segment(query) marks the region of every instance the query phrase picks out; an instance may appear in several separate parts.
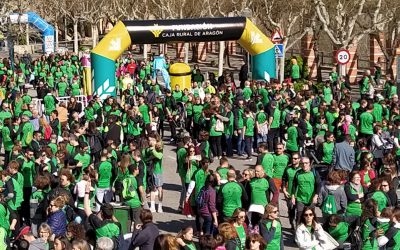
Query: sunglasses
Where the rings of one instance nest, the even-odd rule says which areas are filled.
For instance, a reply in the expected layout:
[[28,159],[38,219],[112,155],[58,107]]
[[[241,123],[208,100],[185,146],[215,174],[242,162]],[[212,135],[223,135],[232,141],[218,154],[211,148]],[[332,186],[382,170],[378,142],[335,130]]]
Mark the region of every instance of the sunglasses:
[[274,213],[276,213],[274,214],[278,213],[278,210],[274,210],[274,211],[271,212]]
[[299,160],[299,158],[291,158],[294,160]]
[[191,150],[188,152],[193,153],[196,151]]
[[244,216],[239,216],[236,218],[240,219],[244,219],[246,217]]
[[251,240],[251,243],[255,244],[253,243],[258,243],[258,241],[256,240]]
[[304,217],[311,217],[315,216],[311,213],[308,213],[304,214]]

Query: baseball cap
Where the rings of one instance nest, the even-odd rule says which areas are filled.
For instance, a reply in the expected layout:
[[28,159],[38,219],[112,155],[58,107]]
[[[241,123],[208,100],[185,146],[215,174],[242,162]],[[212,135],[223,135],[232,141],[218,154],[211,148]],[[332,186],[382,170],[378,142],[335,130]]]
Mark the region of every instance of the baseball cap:
[[29,226],[25,226],[21,228],[19,232],[19,233],[15,239],[16,240],[17,240],[23,236],[24,235],[30,232],[31,228]]

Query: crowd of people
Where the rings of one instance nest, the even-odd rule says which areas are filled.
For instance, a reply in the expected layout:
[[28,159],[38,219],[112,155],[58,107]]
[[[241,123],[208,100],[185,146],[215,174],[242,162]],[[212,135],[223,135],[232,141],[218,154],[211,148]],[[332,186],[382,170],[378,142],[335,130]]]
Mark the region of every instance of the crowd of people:
[[[248,81],[245,64],[236,82],[232,71],[217,77],[211,73],[205,76],[197,64],[192,70],[192,89],[180,89],[179,84],[170,89],[157,81],[151,59],[139,62],[129,53],[117,61],[118,96],[103,100],[93,95],[86,107],[75,97],[83,93],[81,58],[72,53],[39,57],[33,60],[27,55],[16,59],[13,66],[8,58],[0,60],[1,140],[4,156],[1,172],[0,215],[0,249],[104,249],[223,249],[284,249],[284,235],[279,213],[281,207],[286,205],[294,241],[300,249],[332,249],[358,246],[363,249],[396,249],[400,247],[400,213],[396,191],[399,185],[398,170],[400,151],[400,114],[397,85],[388,74],[383,80],[379,63],[375,67],[374,76],[367,70],[359,82],[359,92],[355,96],[346,77],[339,77],[334,68],[322,86],[306,81],[296,90],[294,83],[300,84],[299,70],[294,59],[290,78],[282,82]],[[177,207],[180,213],[195,220],[194,226],[183,228],[177,235],[161,234],[153,220],[153,213],[163,213],[164,146],[166,142],[176,145],[176,173],[181,181],[181,194]],[[123,227],[116,217],[112,201],[129,207],[129,234],[123,235]],[[42,115],[27,90],[32,86],[43,101],[44,110]],[[231,164],[234,157],[254,166],[242,170]],[[68,103],[59,102],[57,97],[71,96]],[[218,166],[214,172],[209,167],[214,161]],[[316,207],[323,215],[317,218]],[[170,137],[165,135],[164,128],[170,132]],[[173,63],[167,59],[166,67]]]

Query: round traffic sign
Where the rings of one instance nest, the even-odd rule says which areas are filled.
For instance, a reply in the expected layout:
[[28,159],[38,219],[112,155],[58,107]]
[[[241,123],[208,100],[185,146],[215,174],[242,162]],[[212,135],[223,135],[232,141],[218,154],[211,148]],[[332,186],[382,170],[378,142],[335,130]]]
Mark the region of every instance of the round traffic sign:
[[336,56],[336,60],[338,64],[347,64],[349,62],[350,58],[350,54],[348,50],[344,49],[341,49],[337,51]]

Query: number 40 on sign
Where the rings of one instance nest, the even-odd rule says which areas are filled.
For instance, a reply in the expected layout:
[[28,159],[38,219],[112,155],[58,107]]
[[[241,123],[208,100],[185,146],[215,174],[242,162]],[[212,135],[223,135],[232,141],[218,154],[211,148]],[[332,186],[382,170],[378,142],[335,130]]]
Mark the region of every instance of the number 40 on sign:
[[348,50],[344,49],[341,49],[337,51],[336,56],[336,60],[338,64],[347,64],[350,60],[350,54]]

